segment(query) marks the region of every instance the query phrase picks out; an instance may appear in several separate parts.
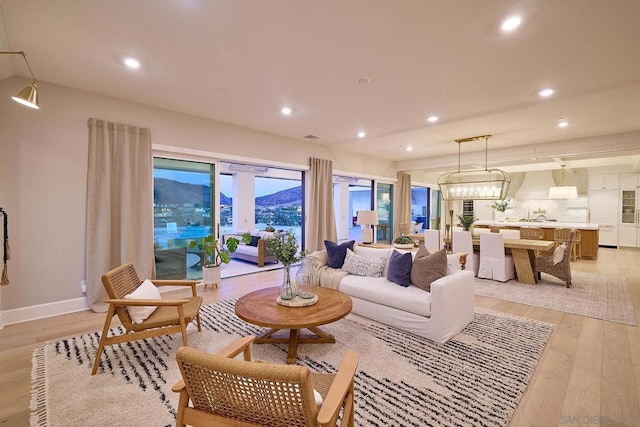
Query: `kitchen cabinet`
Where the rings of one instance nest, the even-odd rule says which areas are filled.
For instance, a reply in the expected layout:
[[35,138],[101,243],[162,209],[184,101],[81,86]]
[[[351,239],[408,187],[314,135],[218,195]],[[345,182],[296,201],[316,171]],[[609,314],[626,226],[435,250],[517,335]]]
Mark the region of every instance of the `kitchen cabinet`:
[[589,190],[589,222],[599,224],[599,245],[608,246],[618,246],[618,228],[619,219],[618,210],[619,190]]
[[630,247],[640,247],[640,187],[636,186],[635,188],[624,189],[620,190],[620,218],[618,226],[619,232],[619,246]]
[[636,189],[636,187],[640,186],[640,174],[636,173],[625,173],[620,175],[620,189]]
[[619,189],[619,174],[600,174],[596,175],[589,175],[589,190]]

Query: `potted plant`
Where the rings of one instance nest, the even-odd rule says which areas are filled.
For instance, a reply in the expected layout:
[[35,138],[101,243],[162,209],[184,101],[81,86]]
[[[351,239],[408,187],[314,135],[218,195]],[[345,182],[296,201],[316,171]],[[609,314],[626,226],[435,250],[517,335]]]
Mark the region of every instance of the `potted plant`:
[[231,260],[230,253],[235,251],[240,241],[236,238],[232,237],[227,238],[224,246],[221,245],[219,240],[212,235],[209,235],[199,240],[192,240],[189,244],[189,248],[193,248],[197,247],[201,252],[202,276],[202,282],[206,285],[219,283],[221,278],[220,271],[220,267],[222,263],[228,264]]
[[473,216],[474,215],[468,215],[460,214],[457,216],[464,231],[471,231],[472,224],[478,219]]
[[406,235],[401,235],[401,236],[394,239],[393,244],[396,248],[400,248],[409,249],[415,247],[415,243],[413,239]]
[[494,214],[498,212],[500,212],[499,218],[498,219],[498,215],[494,215],[498,221],[504,221],[504,213],[507,209],[511,209],[512,205],[510,204],[510,200],[506,200],[498,201],[494,202],[490,207],[494,210]]
[[271,251],[278,261],[282,263],[284,272],[283,281],[280,287],[278,294],[281,299],[286,300],[292,299],[300,293],[300,291],[295,283],[292,283],[290,272],[291,265],[299,261],[306,256],[306,251],[298,252],[298,244],[295,235],[287,232],[286,236],[280,238],[268,239],[268,244]]

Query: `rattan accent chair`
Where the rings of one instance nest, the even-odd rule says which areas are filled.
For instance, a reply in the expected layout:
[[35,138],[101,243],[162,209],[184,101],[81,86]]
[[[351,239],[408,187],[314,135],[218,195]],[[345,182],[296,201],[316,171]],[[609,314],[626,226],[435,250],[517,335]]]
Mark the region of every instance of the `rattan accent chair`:
[[571,230],[569,233],[566,241],[567,245],[562,261],[554,265],[553,256],[549,256],[543,255],[535,257],[535,267],[538,273],[539,280],[542,272],[546,273],[565,281],[567,288],[570,288],[572,279],[570,263],[571,259],[571,249],[575,234],[575,230]]
[[[173,391],[180,393],[176,426],[280,426],[285,427],[308,426],[335,426],[342,409],[341,426],[354,426],[354,380],[359,358],[354,350],[347,351],[336,374],[313,373],[308,368],[296,365],[283,365],[251,362],[251,344],[256,337],[250,336],[236,341],[216,354],[207,353],[197,349],[185,347],[179,348],[176,357],[183,379],[173,386]],[[322,396],[322,403],[319,408],[314,395],[314,390]],[[242,352],[244,360],[233,359]]]
[[[201,328],[199,312],[203,299],[197,295],[196,285],[197,281],[179,280],[152,280],[156,286],[189,286],[192,291],[192,296],[187,298],[154,300],[144,299],[124,299],[125,295],[130,294],[142,284],[134,267],[130,262],[105,273],[102,277],[102,282],[109,298],[105,301],[109,306],[104,326],[92,371],[92,376],[96,373],[105,346],[162,335],[177,333],[181,333],[184,347],[188,345],[186,326],[195,318],[199,332]],[[157,306],[156,310],[142,323],[134,324],[126,308],[128,306]],[[127,332],[122,335],[108,336],[112,318],[116,314]]]

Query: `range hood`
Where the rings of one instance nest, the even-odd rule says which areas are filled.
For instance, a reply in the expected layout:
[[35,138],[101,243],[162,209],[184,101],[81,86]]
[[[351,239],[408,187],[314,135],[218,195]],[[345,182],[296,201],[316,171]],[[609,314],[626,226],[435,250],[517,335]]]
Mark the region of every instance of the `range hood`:
[[520,200],[544,200],[549,199],[549,189],[552,187],[556,187],[551,170],[545,171],[534,171],[526,172],[522,183],[515,193],[515,199]]

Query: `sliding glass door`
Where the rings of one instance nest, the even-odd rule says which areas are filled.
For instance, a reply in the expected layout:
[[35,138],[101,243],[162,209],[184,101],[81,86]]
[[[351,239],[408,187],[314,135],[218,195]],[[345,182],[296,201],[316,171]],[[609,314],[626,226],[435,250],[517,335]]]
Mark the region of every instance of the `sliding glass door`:
[[391,243],[393,234],[393,185],[385,183],[377,183],[376,188],[377,210],[378,214],[377,241],[380,243]]
[[422,233],[424,229],[429,228],[429,216],[430,194],[430,190],[428,187],[416,186],[412,186],[411,191],[411,195],[412,199],[411,204],[411,219],[414,225],[415,225],[411,233]]
[[215,212],[214,206],[215,168],[214,164],[161,158],[154,158],[154,233],[156,264],[156,278],[167,279],[201,278],[201,254],[195,249],[189,248],[189,241],[214,234]]

